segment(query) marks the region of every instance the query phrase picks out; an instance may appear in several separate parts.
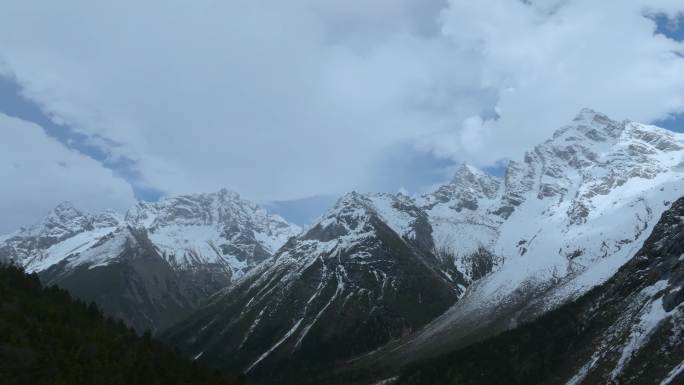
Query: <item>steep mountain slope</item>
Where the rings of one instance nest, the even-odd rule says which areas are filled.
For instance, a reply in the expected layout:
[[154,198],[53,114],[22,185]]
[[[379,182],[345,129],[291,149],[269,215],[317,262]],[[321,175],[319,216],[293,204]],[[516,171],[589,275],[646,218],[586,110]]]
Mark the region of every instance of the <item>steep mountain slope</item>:
[[[385,195],[366,196],[352,193],[343,197],[321,220],[299,236],[290,240],[273,259],[251,272],[237,284],[218,295],[212,303],[161,337],[203,363],[230,371],[245,371],[255,381],[270,383],[290,383],[315,382],[321,373],[330,370],[336,361],[375,349],[388,341],[417,329],[441,313],[458,299],[458,273],[431,253],[431,227],[422,212],[411,209],[409,197]],[[389,224],[402,229],[406,236],[401,237]]]
[[52,287],[43,289],[36,275],[27,275],[17,267],[0,266],[0,350],[0,383],[7,385],[77,384],[192,384],[219,385],[240,384],[239,380],[226,378],[200,368],[196,365],[175,355],[172,351],[145,337],[139,337],[122,323],[103,318],[101,312],[96,306],[73,301],[66,291]]
[[400,377],[390,382],[394,385],[487,384],[602,384],[684,384],[684,346],[681,341],[684,327],[684,198],[680,198],[663,215],[640,250],[609,280],[572,303],[567,304],[531,323],[491,339],[446,356],[407,368]]
[[130,326],[141,332],[148,330],[155,332],[162,330],[186,316],[204,300],[220,287],[221,280],[215,280],[208,274],[205,279],[198,279],[197,273],[176,270],[160,255],[144,229],[120,228],[99,239],[96,243],[79,253],[63,260],[40,272],[39,276],[46,285],[55,284],[67,290],[75,296],[87,302],[93,301],[99,304],[106,314],[123,320]]
[[467,163],[463,163],[457,170],[451,182],[437,189],[433,192],[417,198],[416,205],[425,211],[434,229],[434,241],[441,254],[453,256],[461,271],[469,271],[466,261],[467,257],[482,249],[491,251],[498,236],[498,228],[502,220],[497,216],[489,214],[499,202],[504,182],[499,178],[487,174]]
[[[684,192],[684,135],[632,122],[615,122],[596,112],[584,110],[571,124],[558,130],[553,137],[526,154],[523,162],[510,161],[497,194],[456,194],[444,198],[435,193],[421,199],[433,206],[423,204],[432,222],[443,227],[435,233],[451,233],[454,238],[434,237],[438,249],[458,250],[459,241],[468,251],[481,246],[494,257],[494,271],[471,285],[458,303],[418,333],[396,342],[362,361],[369,365],[400,367],[411,361],[439,354],[514,327],[578,297],[593,287],[606,281],[640,248],[663,211]],[[492,237],[472,242],[475,234]],[[478,183],[468,191],[484,191]]]
[[44,282],[65,287],[73,294],[88,301],[95,300],[107,313],[121,318],[140,331],[147,329],[158,331],[170,325],[193,310],[202,300],[242,276],[260,262],[270,257],[290,237],[300,231],[297,227],[226,190],[217,193],[192,195],[168,198],[156,203],[140,203],[124,216],[108,213],[93,216],[81,213],[68,203],[61,204],[41,223],[0,238],[0,258],[21,265],[29,271],[38,272]]

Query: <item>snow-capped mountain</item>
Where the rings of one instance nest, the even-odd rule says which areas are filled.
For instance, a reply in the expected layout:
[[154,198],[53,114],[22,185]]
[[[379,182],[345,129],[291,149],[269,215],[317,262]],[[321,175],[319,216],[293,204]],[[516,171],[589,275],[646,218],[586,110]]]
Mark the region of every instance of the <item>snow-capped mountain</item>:
[[153,203],[141,202],[126,214],[125,223],[132,227],[146,229],[150,239],[167,261],[176,268],[183,270],[211,264],[223,266],[228,274],[237,279],[254,266],[273,255],[288,239],[300,231],[299,227],[289,223],[279,216],[271,213],[251,202],[244,200],[236,193],[223,189],[216,193],[180,196],[169,198]]
[[[631,122],[617,122],[591,110],[583,110],[571,124],[556,131],[552,138],[526,153],[522,162],[510,161],[496,196],[481,194],[478,185],[467,188],[475,193],[464,198],[457,193],[434,206],[424,205],[436,230],[435,244],[442,249],[459,251],[459,244],[469,251],[481,245],[495,257],[494,271],[470,286],[461,300],[418,333],[400,342],[401,349],[388,348],[375,354],[384,362],[399,365],[469,344],[490,335],[513,328],[581,295],[607,280],[639,250],[661,215],[684,191],[684,135],[655,127]],[[423,202],[436,202],[434,193],[420,198]],[[440,232],[453,237],[439,237]]]
[[[418,205],[426,210],[435,231],[435,243],[438,248],[457,255],[467,255],[482,247],[507,260],[525,255],[527,263],[540,260],[542,270],[549,268],[581,270],[599,259],[622,250],[621,256],[629,255],[626,248],[638,247],[648,224],[667,206],[662,204],[676,197],[684,168],[684,136],[652,126],[629,122],[615,122],[603,115],[590,110],[583,110],[571,124],[555,132],[552,138],[526,153],[523,162],[511,161],[508,165],[503,180],[487,175],[471,166],[463,164],[452,183],[418,199]],[[623,222],[624,226],[608,226],[610,222]],[[601,225],[599,232],[591,230]],[[566,266],[569,259],[572,266]],[[565,271],[555,272],[562,275]]]
[[[216,296],[213,302],[161,337],[201,362],[230,371],[243,371],[270,383],[297,379],[303,372],[330,369],[334,362],[374,349],[391,340],[416,330],[447,309],[462,291],[464,282],[452,266],[446,264],[432,253],[431,227],[424,213],[413,206],[409,197],[382,194],[366,195],[351,193],[342,197],[333,208],[305,232],[287,242],[274,258],[259,266],[238,283]],[[402,237],[393,229],[400,229],[406,236]]]
[[[416,333],[388,333],[373,345],[347,334],[344,341],[357,347],[328,361],[376,349],[382,341],[393,341],[357,361],[363,364],[395,367],[476,341],[530,320],[586,293],[589,289],[606,281],[639,250],[661,214],[684,192],[684,135],[630,121],[616,122],[599,113],[584,109],[570,124],[556,131],[550,139],[527,152],[522,161],[510,161],[502,178],[491,176],[468,164],[460,165],[452,181],[431,193],[417,197],[394,194],[350,194],[305,233],[284,246],[274,260],[223,293],[219,301],[203,309],[189,322],[174,329],[168,339],[202,361],[216,366],[253,372],[260,368],[267,371],[304,355],[304,341],[311,337],[307,350],[316,351],[334,331],[312,338],[311,329],[334,330],[314,314],[330,312],[347,315],[343,307],[325,307],[340,287],[342,297],[356,299],[359,294],[349,288],[361,288],[377,301],[383,290],[369,288],[361,277],[376,275],[375,260],[396,261],[399,252],[388,247],[388,231],[420,255],[432,255],[414,260],[429,261],[433,284],[421,283],[420,287],[446,283],[455,294],[452,307]],[[376,322],[372,312],[355,310],[356,326]],[[406,269],[384,270],[381,282],[411,275]],[[343,261],[356,261],[370,274],[349,275],[350,267]],[[306,305],[319,298],[324,299],[322,307]],[[405,320],[406,313],[394,312],[391,316]],[[366,242],[376,242],[380,247],[368,247]],[[410,301],[411,295],[401,297],[401,301]]]
[[[204,298],[235,281],[260,262],[270,257],[290,237],[298,233],[299,228],[229,191],[223,190],[216,193],[189,195],[167,198],[155,203],[139,203],[124,215],[109,212],[95,215],[83,214],[68,203],[61,203],[40,223],[0,238],[0,258],[23,266],[27,271],[39,273],[44,282],[69,288],[73,294],[87,300],[95,300],[109,313],[120,317],[139,329],[149,328],[156,330],[173,323],[180,315],[188,312]],[[147,271],[133,268],[141,259],[153,264]],[[162,299],[166,292],[182,292],[173,299]],[[162,276],[155,276],[155,282],[147,282],[151,274],[163,272]],[[125,306],[113,306],[122,298],[128,298]],[[129,275],[117,271],[125,265]],[[167,285],[184,288],[168,289]],[[176,308],[171,315],[164,312]],[[116,273],[102,273],[117,269]],[[142,304],[137,310],[136,303]]]
[[14,233],[0,236],[0,260],[11,261],[22,265],[31,271],[40,271],[59,261],[78,249],[91,245],[100,237],[112,231],[120,225],[122,217],[115,212],[107,212],[96,215],[87,215],[79,211],[70,202],[63,202],[57,206],[48,214],[44,220],[30,227],[22,228]]

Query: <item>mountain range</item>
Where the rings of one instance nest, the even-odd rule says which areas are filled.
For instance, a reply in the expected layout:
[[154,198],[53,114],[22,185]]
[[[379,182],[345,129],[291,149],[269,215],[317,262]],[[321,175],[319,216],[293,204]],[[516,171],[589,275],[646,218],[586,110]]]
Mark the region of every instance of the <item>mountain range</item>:
[[152,203],[141,202],[123,215],[112,212],[91,215],[82,213],[67,202],[60,204],[40,223],[0,237],[0,258],[21,265],[29,272],[36,272],[46,284],[56,284],[87,301],[95,301],[109,314],[122,319],[141,332],[148,329],[155,332],[165,328],[187,315],[198,306],[203,299],[238,279],[253,267],[270,257],[291,236],[298,232],[299,228],[229,191],[223,190],[215,193],[179,196]]
[[[59,205],[40,223],[0,238],[0,259],[37,273],[45,283],[62,286],[79,298],[95,301],[108,313],[141,331],[148,329],[192,359],[230,373],[246,373],[252,383],[364,383],[383,380],[402,383],[462,383],[445,360],[460,352],[482,349],[488,343],[507,347],[516,346],[510,334],[527,330],[540,322],[551,322],[559,328],[602,320],[597,329],[581,335],[584,345],[570,359],[564,351],[550,357],[571,361],[572,373],[537,383],[607,383],[645,377],[631,359],[657,344],[666,350],[654,380],[681,379],[681,347],[660,341],[681,331],[681,255],[680,197],[684,195],[684,135],[631,121],[618,122],[588,108],[518,160],[508,161],[503,177],[492,176],[467,163],[461,164],[450,182],[424,195],[349,192],[312,224],[302,229],[228,191],[168,198],[155,203],[141,202],[126,213],[83,214],[67,203]],[[570,307],[583,320],[556,316]],[[464,373],[479,365],[476,360]]]

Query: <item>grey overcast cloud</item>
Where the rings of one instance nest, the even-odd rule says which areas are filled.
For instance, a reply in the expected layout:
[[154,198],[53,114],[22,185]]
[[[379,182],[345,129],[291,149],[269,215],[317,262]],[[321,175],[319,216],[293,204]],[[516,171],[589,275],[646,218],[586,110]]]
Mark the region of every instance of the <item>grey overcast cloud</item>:
[[[0,15],[0,75],[17,86],[17,97],[36,106],[60,131],[23,120],[6,107],[0,116],[0,213],[0,231],[34,222],[61,200],[72,200],[86,210],[126,209],[147,190],[165,195],[216,190],[225,186],[259,202],[295,200],[311,196],[329,196],[352,190],[396,190],[399,186],[383,183],[408,165],[394,159],[418,158],[433,180],[405,178],[415,191],[447,178],[453,163],[466,160],[484,168],[520,154],[568,121],[583,107],[591,107],[617,119],[632,119],[646,123],[675,119],[684,111],[684,44],[661,30],[677,29],[684,7],[682,0],[481,0],[223,1],[101,2],[67,0],[63,1],[4,1]],[[96,158],[83,148],[96,149]]]

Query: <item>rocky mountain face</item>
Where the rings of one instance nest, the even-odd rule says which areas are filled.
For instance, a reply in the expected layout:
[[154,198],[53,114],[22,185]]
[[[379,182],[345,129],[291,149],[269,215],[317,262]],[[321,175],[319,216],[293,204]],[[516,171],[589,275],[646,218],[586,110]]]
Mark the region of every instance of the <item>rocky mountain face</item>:
[[[255,269],[237,284],[216,296],[213,302],[161,337],[200,362],[231,372],[247,372],[253,380],[268,383],[298,383],[304,374],[308,381],[316,381],[316,375],[333,369],[333,363],[374,349],[395,338],[408,334],[424,325],[445,310],[457,300],[464,282],[451,264],[447,264],[432,253],[431,226],[422,212],[409,205],[409,197],[385,195],[368,196],[352,193],[341,198],[333,208],[305,232],[287,242],[273,259]],[[401,234],[396,231],[397,226],[403,230]]]
[[474,384],[481,385],[506,383],[511,384],[659,384],[664,385],[684,383],[684,349],[681,342],[684,329],[684,198],[679,198],[662,216],[639,251],[610,279],[573,302],[560,307],[531,323],[491,339],[456,352],[405,369],[400,376],[387,382],[395,385]]
[[40,223],[0,238],[0,258],[20,265],[30,272],[38,272],[45,284],[55,284],[69,289],[72,294],[84,300],[97,302],[107,313],[121,318],[140,331],[147,329],[158,331],[172,324],[190,312],[205,298],[235,281],[259,263],[272,256],[278,248],[299,231],[299,228],[226,190],[215,193],[171,197],[155,203],[141,202],[124,215],[109,213],[90,215],[82,213],[67,203],[60,204]]

